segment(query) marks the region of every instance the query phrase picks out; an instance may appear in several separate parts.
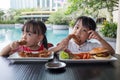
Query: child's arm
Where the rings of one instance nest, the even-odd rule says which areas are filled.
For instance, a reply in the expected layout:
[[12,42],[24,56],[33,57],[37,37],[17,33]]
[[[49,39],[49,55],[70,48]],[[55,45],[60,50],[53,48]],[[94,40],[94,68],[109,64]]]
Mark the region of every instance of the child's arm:
[[9,56],[10,54],[14,53],[14,52],[19,46],[19,42],[17,41],[15,41],[11,43],[6,46],[1,50],[0,55],[1,56]]
[[48,50],[51,51],[56,52],[61,50],[65,50],[67,48],[69,41],[72,37],[72,33],[71,35],[69,35],[58,44],[57,46],[50,49]]
[[10,50],[11,52],[10,44],[8,45],[2,49],[1,53],[0,51],[0,56],[9,56]]
[[106,48],[108,50],[110,50],[108,51],[112,54],[115,54],[115,52],[113,48],[112,49],[111,45],[106,42],[96,31],[89,30],[91,31],[88,31],[89,34],[90,32],[89,39],[97,39],[102,45],[102,47]]

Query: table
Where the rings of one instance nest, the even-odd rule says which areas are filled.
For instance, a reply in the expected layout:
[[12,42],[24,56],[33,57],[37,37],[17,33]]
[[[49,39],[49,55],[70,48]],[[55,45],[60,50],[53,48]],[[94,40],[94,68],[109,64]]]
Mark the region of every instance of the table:
[[67,65],[65,69],[54,71],[46,70],[45,65],[44,67],[45,63],[46,62],[34,62],[30,63],[32,62],[27,63],[23,62],[25,63],[12,63],[8,60],[7,59],[6,57],[0,57],[0,80],[120,80],[120,55],[116,54],[115,55],[116,58],[117,56],[118,60],[114,62],[104,63],[67,63]]

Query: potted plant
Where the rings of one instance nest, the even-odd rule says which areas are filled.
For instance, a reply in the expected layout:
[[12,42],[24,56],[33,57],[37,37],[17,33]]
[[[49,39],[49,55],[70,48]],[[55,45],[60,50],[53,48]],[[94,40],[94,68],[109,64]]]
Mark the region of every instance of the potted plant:
[[56,11],[58,12],[54,12],[56,13],[51,14],[48,20],[52,25],[53,23],[53,29],[68,29],[68,20],[65,14],[63,13],[65,12]]
[[113,39],[111,38],[115,39],[117,34],[117,23],[105,21],[103,22],[103,26],[100,30],[100,31],[105,38],[107,37],[107,39]]

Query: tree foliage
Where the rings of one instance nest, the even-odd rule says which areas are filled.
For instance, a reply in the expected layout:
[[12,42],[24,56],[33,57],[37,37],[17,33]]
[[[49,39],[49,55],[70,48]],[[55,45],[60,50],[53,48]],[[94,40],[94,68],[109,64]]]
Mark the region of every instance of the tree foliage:
[[68,25],[68,19],[64,13],[64,11],[60,10],[59,10],[56,12],[51,14],[49,18],[48,17],[48,22],[52,24],[56,24],[61,25],[59,24],[64,25]]
[[69,5],[67,12],[66,10],[66,14],[70,14],[75,11],[78,10],[78,11],[81,10],[88,14],[90,14],[94,12],[98,12],[96,14],[98,13],[100,9],[105,9],[105,7],[110,14],[112,20],[113,14],[112,16],[112,12],[115,10],[117,10],[119,0],[68,0],[70,4],[70,7]]
[[0,10],[0,19],[1,21],[1,17],[4,15],[4,11],[2,10]]

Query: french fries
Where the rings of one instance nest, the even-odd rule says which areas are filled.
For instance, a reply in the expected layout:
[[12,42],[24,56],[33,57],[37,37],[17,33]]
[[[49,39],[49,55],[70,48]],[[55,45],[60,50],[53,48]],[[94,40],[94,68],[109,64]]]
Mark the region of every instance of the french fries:
[[81,53],[77,54],[74,54],[73,60],[74,59],[90,59],[91,57],[92,56],[88,53]]

